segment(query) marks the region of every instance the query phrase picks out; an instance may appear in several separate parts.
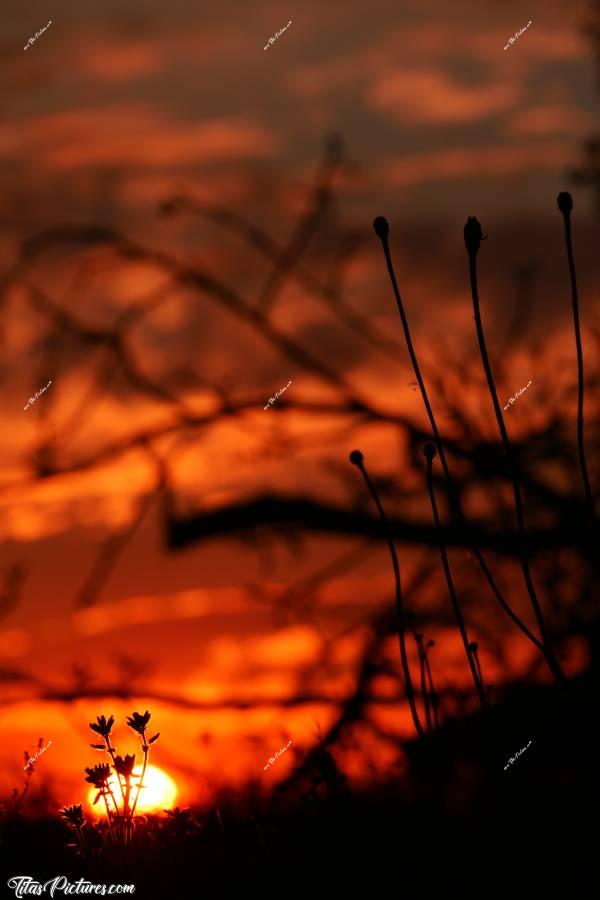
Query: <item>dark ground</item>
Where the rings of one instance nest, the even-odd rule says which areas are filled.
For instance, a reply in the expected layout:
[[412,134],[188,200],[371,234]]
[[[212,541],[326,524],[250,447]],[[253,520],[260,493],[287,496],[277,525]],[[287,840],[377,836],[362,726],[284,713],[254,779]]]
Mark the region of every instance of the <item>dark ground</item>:
[[[499,896],[589,898],[598,897],[598,834],[595,819],[598,797],[598,740],[592,725],[597,713],[595,679],[590,672],[570,684],[568,697],[559,701],[553,688],[520,688],[483,714],[447,724],[429,746],[409,745],[410,776],[368,792],[347,789],[326,750],[318,757],[310,778],[290,783],[268,800],[259,797],[223,798],[218,806],[223,832],[215,809],[197,812],[197,818],[183,822],[153,818],[140,830],[139,843],[128,862],[100,854],[95,861],[78,861],[66,846],[71,836],[57,818],[8,822],[3,841],[3,896],[15,896],[5,883],[13,875],[27,874],[41,882],[65,873],[72,883],[83,876],[97,884],[134,883],[139,898],[185,898],[203,890],[257,886],[261,897],[267,892],[292,893],[298,882],[317,892],[326,887],[348,890],[359,876],[369,890],[380,884],[404,899],[441,895],[450,898]],[[504,765],[531,740],[532,744],[505,772]]]

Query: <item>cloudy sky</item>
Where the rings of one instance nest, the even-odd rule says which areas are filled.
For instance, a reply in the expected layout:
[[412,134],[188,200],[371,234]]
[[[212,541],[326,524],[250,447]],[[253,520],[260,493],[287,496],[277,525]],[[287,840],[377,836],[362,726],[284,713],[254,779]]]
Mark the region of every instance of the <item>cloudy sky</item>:
[[[242,421],[227,416],[177,449],[177,487],[189,508],[209,509],[266,491],[296,493],[313,488],[342,503],[346,496],[333,469],[353,447],[312,410],[298,410],[285,423],[263,405],[292,379],[284,399],[306,405],[335,403],[339,392],[325,378],[281,354],[246,321],[188,284],[167,285],[169,273],[157,256],[119,260],[110,249],[66,241],[30,246],[21,268],[13,269],[25,240],[57,226],[108,228],[141,247],[208,271],[252,306],[265,288],[266,260],[225,229],[189,213],[161,217],[159,204],[176,194],[229,210],[284,245],[303,211],[329,134],[343,138],[345,161],[331,184],[336,197],[303,255],[308,270],[325,278],[342,234],[355,234],[360,245],[343,272],[348,304],[398,350],[377,354],[294,279],[281,286],[271,308],[274,325],[381,408],[421,417],[372,221],[377,214],[388,216],[398,271],[425,359],[434,359],[441,344],[459,353],[473,338],[462,231],[467,215],[477,215],[489,236],[480,257],[483,301],[492,340],[505,340],[520,266],[535,267],[535,304],[527,336],[502,350],[507,397],[536,376],[550,393],[568,378],[573,359],[558,191],[573,189],[582,308],[592,324],[591,299],[599,289],[591,195],[569,184],[565,172],[580,161],[581,144],[597,124],[598,104],[592,53],[581,32],[587,4],[560,0],[446,3],[439,0],[253,3],[138,0],[71,3],[53,0],[53,5],[9,3],[1,26],[0,259],[7,280],[2,281],[1,562],[4,573],[17,562],[28,569],[18,604],[0,619],[0,666],[22,673],[10,686],[11,705],[0,711],[6,787],[15,783],[23,749],[43,735],[54,742],[40,763],[73,803],[77,798],[79,765],[87,764],[86,723],[102,710],[94,699],[67,704],[29,700],[31,690],[65,691],[71,666],[86,663],[99,681],[113,676],[118,655],[151,660],[155,717],[182,737],[177,744],[162,741],[162,766],[175,772],[188,800],[198,792],[198,753],[204,753],[203,783],[244,782],[260,769],[260,762],[294,735],[298,745],[313,741],[315,717],[324,725],[331,714],[328,704],[277,708],[321,655],[329,638],[342,635],[325,681],[333,698],[347,687],[349,667],[363,644],[364,594],[389,587],[384,553],[376,553],[321,601],[316,619],[276,618],[264,598],[247,599],[250,582],[274,593],[334,556],[338,543],[311,539],[301,560],[282,545],[265,557],[263,548],[216,540],[174,554],[166,551],[154,500],[92,607],[78,610],[75,603],[107,534],[128,528],[157,476],[151,457],[131,438],[146,428],[169,438],[171,402],[118,374],[100,397],[94,381],[117,371],[88,334],[109,328],[141,298],[166,287],[160,302],[131,334],[127,352],[144,378],[183,397],[196,416],[219,409],[215,383],[249,408]],[[382,455],[395,445],[383,428],[363,439]],[[537,341],[548,359],[532,374],[525,338]],[[448,679],[464,679],[450,635],[446,646]],[[54,473],[42,479],[37,447],[52,444]],[[200,715],[168,701],[176,695],[217,707]],[[259,709],[237,711],[219,700],[263,697]],[[312,443],[290,463],[290,449],[299,435]],[[513,669],[527,664],[526,652],[510,646]],[[204,732],[217,737],[210,750],[198,741]],[[27,411],[23,407],[52,378],[52,383]],[[477,398],[457,381],[466,405]],[[111,710],[130,713],[128,704],[113,700]],[[267,438],[273,452],[255,460]],[[87,330],[88,340],[74,340],[75,330]],[[527,28],[506,51],[508,38]]]

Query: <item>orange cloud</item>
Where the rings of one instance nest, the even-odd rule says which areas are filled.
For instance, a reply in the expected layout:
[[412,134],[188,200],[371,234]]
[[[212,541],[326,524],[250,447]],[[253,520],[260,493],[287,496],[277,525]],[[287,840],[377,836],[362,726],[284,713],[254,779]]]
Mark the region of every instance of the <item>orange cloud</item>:
[[14,629],[5,630],[0,632],[0,658],[17,658],[23,656],[30,650],[32,643],[30,636],[24,629],[12,628]]
[[591,117],[582,111],[569,106],[555,105],[540,105],[510,116],[507,126],[508,133],[514,135],[542,135],[568,133],[576,133],[581,134],[593,124]]
[[[488,97],[503,108],[502,91],[515,91],[525,70],[529,71],[546,62],[559,62],[580,59],[587,51],[580,35],[567,31],[561,26],[541,26],[533,20],[529,30],[520,37],[523,41],[527,35],[527,54],[513,54],[508,64],[504,48],[509,37],[526,24],[527,20],[510,31],[504,21],[477,28],[471,22],[468,29],[455,20],[451,22],[423,22],[385,30],[369,46],[356,48],[324,61],[298,67],[287,76],[292,94],[309,99],[372,82],[376,91],[383,91],[384,96],[401,92],[401,99],[410,98],[413,87],[429,95],[433,87],[445,99],[448,95],[460,111],[464,103],[469,111],[474,104],[485,107]],[[465,88],[451,83],[443,76],[443,68],[449,60],[464,60],[466,57],[482,62],[502,78],[514,79],[514,86],[497,85],[469,90],[465,98]],[[431,78],[427,81],[428,72],[423,70],[424,62],[431,61]],[[411,105],[411,109],[420,106],[421,95]],[[396,78],[400,83],[400,89],[392,83]],[[430,101],[425,97],[426,111]]]
[[318,634],[311,628],[304,626],[293,626],[256,639],[248,649],[248,658],[254,662],[266,666],[276,666],[291,667],[309,664],[316,661],[322,642]]
[[504,175],[531,170],[552,169],[561,168],[568,164],[572,149],[570,144],[563,143],[500,148],[502,147],[459,148],[408,155],[388,165],[384,171],[388,183],[407,186],[439,179],[481,176]]
[[90,74],[105,82],[115,82],[127,80],[156,72],[162,68],[164,55],[158,45],[139,41],[132,41],[109,45],[103,43],[92,46],[86,45],[79,58],[79,71],[83,74]]
[[[29,120],[20,126],[24,144],[29,147],[36,166],[43,164],[50,168],[70,170],[98,165],[137,166],[143,169],[164,167],[171,169],[175,166],[202,162],[269,157],[279,149],[279,140],[274,133],[244,118],[215,119],[199,123],[168,120],[158,111],[145,104],[122,104],[96,110],[84,109],[48,115]],[[7,125],[0,132],[0,146],[10,144]]]
[[367,92],[367,102],[375,109],[397,115],[404,122],[424,122],[457,123],[474,121],[508,108],[517,102],[520,95],[520,89],[517,83],[502,82],[479,86],[459,84],[451,80],[446,73],[432,69],[405,69],[381,76]]

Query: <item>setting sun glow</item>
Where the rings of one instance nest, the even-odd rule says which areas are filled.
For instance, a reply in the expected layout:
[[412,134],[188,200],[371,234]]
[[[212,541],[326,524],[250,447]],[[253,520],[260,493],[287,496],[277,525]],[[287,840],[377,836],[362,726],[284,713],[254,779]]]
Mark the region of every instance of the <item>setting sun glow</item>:
[[[155,766],[149,765],[144,776],[144,785],[141,790],[139,801],[136,808],[136,814],[154,812],[173,807],[177,796],[177,789],[174,781],[163,771]],[[93,807],[93,802],[97,794],[97,790],[93,787],[88,794],[88,804],[97,815],[106,815],[106,810],[102,799]],[[121,802],[120,792],[116,776],[112,775],[108,781],[120,806]],[[133,771],[133,775],[141,775],[142,765],[136,765]],[[137,788],[132,793],[132,797],[136,798]]]

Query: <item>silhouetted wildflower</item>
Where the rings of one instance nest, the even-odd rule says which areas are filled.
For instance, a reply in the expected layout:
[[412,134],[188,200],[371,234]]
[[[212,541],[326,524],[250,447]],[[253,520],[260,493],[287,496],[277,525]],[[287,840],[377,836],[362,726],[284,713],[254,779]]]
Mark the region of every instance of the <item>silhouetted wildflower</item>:
[[114,762],[114,767],[117,773],[125,777],[129,777],[132,775],[135,764],[135,755],[126,755],[124,758],[120,756],[116,756]]
[[191,816],[191,809],[187,808],[181,809],[178,806],[170,810],[163,810],[169,817],[179,822],[186,823],[188,822]]
[[81,803],[76,805],[68,806],[60,810],[61,817],[75,827],[81,827],[85,821],[83,816]]
[[147,710],[143,715],[136,712],[133,713],[131,717],[127,717],[127,725],[133,730],[143,736],[145,732],[148,723],[151,716],[150,712]]
[[84,854],[87,842],[83,829],[86,824],[82,811],[82,806],[78,804],[60,810],[60,814],[72,829],[77,833],[78,845],[70,844],[67,846],[74,847],[78,847],[78,853]]
[[114,716],[111,715],[107,722],[104,715],[97,717],[97,723],[90,723],[89,727],[94,731],[106,738],[108,738],[114,723]]
[[87,776],[85,780],[95,786],[96,788],[101,789],[105,787],[111,774],[111,768],[109,764],[103,763],[85,769]]

